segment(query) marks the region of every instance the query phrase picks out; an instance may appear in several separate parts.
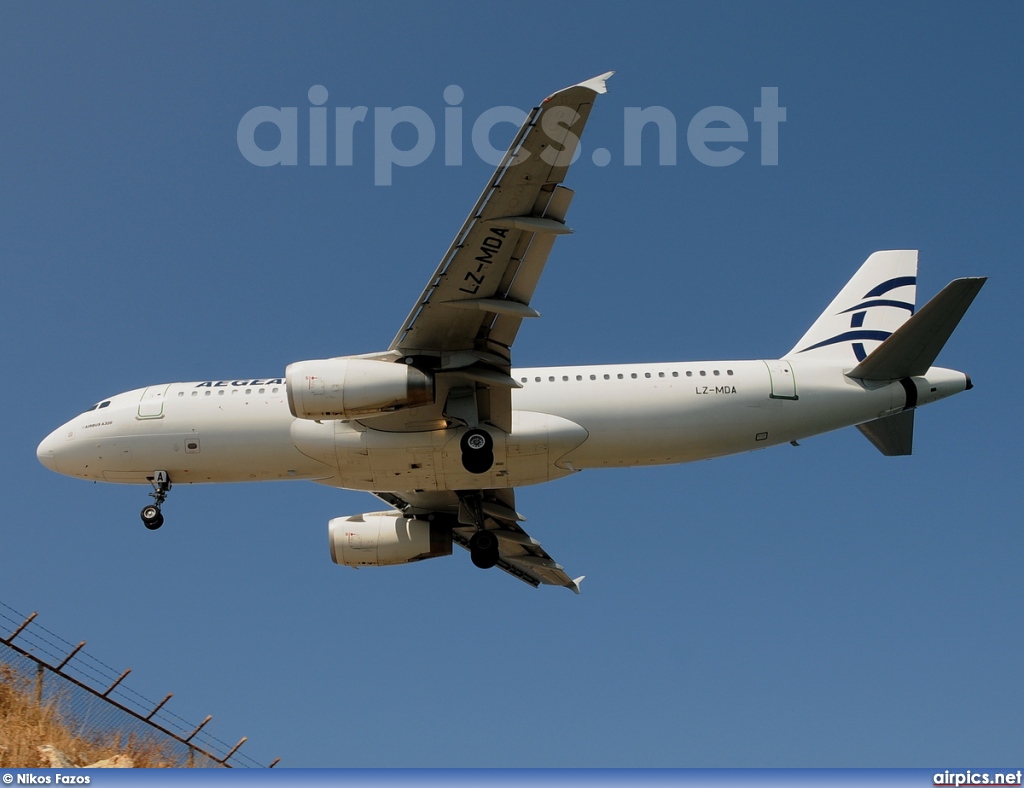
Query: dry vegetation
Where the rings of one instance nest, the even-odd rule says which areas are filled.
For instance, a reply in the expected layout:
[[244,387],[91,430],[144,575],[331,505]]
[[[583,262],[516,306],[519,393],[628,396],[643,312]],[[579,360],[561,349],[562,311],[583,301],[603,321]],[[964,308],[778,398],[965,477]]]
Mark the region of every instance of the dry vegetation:
[[53,765],[40,748],[47,745],[64,755],[79,767],[119,756],[128,756],[137,768],[173,767],[187,765],[173,755],[168,746],[156,740],[116,731],[74,732],[80,727],[69,713],[59,697],[39,704],[36,700],[34,680],[5,664],[0,664],[0,768],[44,768]]

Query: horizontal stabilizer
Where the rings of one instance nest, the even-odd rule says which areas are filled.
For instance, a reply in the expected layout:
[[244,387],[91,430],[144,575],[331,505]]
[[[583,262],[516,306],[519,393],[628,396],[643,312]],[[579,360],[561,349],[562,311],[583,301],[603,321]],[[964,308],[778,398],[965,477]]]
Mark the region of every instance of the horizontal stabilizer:
[[852,378],[864,380],[887,381],[923,375],[927,372],[985,282],[985,277],[955,279],[910,318],[847,375]]
[[903,456],[912,454],[914,422],[914,410],[908,410],[856,426],[859,430],[884,456]]

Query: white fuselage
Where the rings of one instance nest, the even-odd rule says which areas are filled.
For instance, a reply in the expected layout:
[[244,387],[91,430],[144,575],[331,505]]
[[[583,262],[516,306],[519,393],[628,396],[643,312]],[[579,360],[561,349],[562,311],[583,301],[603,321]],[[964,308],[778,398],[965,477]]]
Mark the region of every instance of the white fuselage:
[[[38,456],[45,466],[67,475],[99,481],[145,484],[155,470],[165,470],[174,484],[301,479],[366,491],[492,489],[539,483],[589,468],[682,463],[777,445],[899,412],[908,405],[904,382],[872,384],[846,377],[842,369],[796,360],[758,360],[531,368],[512,371],[522,388],[513,391],[513,427],[510,433],[489,429],[495,443],[493,468],[483,474],[468,474],[460,460],[459,438],[466,428],[435,423],[411,433],[375,430],[375,418],[322,422],[294,418],[289,410],[284,378],[168,383],[117,395],[59,427],[39,445]],[[918,406],[966,389],[969,381],[963,373],[932,367],[925,377],[913,378]]]

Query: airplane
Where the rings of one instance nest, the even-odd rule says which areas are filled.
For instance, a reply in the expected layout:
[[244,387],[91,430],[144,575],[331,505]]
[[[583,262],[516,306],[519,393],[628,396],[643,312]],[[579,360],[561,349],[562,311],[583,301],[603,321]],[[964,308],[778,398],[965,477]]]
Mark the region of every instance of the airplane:
[[572,578],[524,528],[515,504],[515,488],[555,480],[587,469],[685,463],[789,443],[854,425],[886,456],[911,454],[915,409],[973,387],[967,374],[932,364],[986,280],[983,276],[955,280],[917,311],[917,251],[899,250],[873,252],[791,350],[776,359],[513,368],[511,349],[523,320],[540,316],[529,304],[555,239],[572,231],[564,222],[574,192],[562,185],[596,96],[605,93],[610,72],[559,91],[533,109],[392,343],[385,351],[291,363],[282,376],[151,385],[106,398],[54,431],[39,444],[36,455],[45,467],[69,476],[104,482],[151,485],[153,502],[140,512],[147,529],[163,525],[162,507],[173,485],[296,479],[375,494],[389,509],[333,519],[327,524],[332,561],[352,567],[397,565],[453,554],[453,543],[467,549],[478,568],[497,567],[529,584],[563,586],[579,594],[582,577]]

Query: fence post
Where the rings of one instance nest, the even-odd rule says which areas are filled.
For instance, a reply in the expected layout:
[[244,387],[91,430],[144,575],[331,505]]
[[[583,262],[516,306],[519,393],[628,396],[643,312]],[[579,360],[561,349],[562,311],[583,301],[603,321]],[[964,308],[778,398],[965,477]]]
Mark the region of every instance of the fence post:
[[37,612],[34,612],[22,622],[22,624],[4,641],[9,644],[32,622],[32,620],[37,617]]
[[37,706],[42,706],[44,670],[45,671],[43,664],[37,662],[37,671],[35,689],[35,701]]
[[222,762],[226,765],[227,762],[238,750],[247,740],[247,737],[243,737],[228,753],[228,754],[223,757]]
[[56,672],[61,672],[71,659],[86,645],[86,641],[83,640],[73,649],[55,669]]

